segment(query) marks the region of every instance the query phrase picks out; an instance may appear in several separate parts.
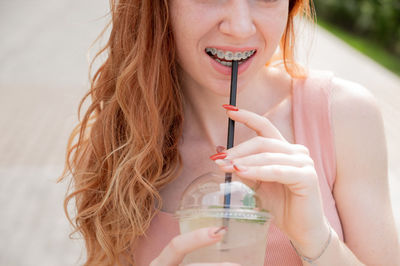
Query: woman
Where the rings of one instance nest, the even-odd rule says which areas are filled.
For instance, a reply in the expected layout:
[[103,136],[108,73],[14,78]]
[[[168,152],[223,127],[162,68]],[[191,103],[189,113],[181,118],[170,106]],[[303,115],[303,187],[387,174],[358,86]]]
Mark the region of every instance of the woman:
[[[72,173],[74,188],[65,202],[75,198],[77,211],[75,221],[76,229],[84,236],[87,252],[86,265],[178,265],[187,253],[220,240],[224,230],[205,228],[186,234],[179,235],[176,222],[170,214],[176,210],[179,198],[185,188],[195,177],[212,170],[232,171],[248,182],[259,183],[258,192],[274,217],[268,238],[265,265],[298,265],[310,263],[321,265],[395,265],[399,263],[399,246],[388,192],[386,150],[382,119],[375,101],[368,91],[357,84],[334,77],[328,72],[306,71],[293,61],[294,34],[293,19],[298,14],[311,14],[308,0],[194,0],[111,1],[112,27],[110,38],[105,48],[107,59],[94,76],[89,95],[92,102],[71,138],[66,169]],[[238,81],[238,107],[228,106],[230,75],[228,52],[241,59]],[[228,116],[236,121],[235,147],[227,150],[219,146],[226,141],[226,123]],[[283,64],[277,64],[275,51],[279,46]]]

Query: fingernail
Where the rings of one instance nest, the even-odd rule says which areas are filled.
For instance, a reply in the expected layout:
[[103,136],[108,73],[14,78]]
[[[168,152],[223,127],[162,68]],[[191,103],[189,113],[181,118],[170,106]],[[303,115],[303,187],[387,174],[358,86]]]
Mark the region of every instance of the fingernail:
[[221,159],[225,159],[227,156],[227,154],[222,152],[223,153],[218,153],[213,155],[209,157],[210,159],[216,161],[214,160]]
[[216,149],[217,153],[220,153],[224,151],[225,150],[227,149],[223,146],[218,145],[217,147],[216,145]]
[[209,232],[211,237],[216,238],[214,237],[218,237],[225,234],[226,233],[228,228],[226,226],[223,226],[219,227],[216,231],[215,229],[211,229]]
[[236,171],[243,172],[247,170],[248,168],[244,166],[241,166],[234,164],[233,167]]
[[225,104],[223,106],[222,104],[223,108],[225,108],[227,110],[234,111],[238,111],[239,110],[236,106]]

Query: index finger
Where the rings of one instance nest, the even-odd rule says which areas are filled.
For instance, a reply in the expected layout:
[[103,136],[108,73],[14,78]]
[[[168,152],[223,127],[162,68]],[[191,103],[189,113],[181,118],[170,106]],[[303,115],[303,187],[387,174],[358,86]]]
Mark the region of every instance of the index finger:
[[209,227],[207,228],[201,228],[188,233],[181,234],[173,238],[156,259],[151,265],[177,265],[181,263],[185,255],[198,249],[207,246],[211,245],[221,240],[223,235],[226,231],[226,227]]
[[258,136],[269,138],[273,138],[282,140],[286,140],[281,134],[277,128],[271,123],[269,119],[265,117],[249,111],[242,109],[236,111],[230,110],[227,111],[227,115],[234,121],[242,123],[251,129],[255,131]]

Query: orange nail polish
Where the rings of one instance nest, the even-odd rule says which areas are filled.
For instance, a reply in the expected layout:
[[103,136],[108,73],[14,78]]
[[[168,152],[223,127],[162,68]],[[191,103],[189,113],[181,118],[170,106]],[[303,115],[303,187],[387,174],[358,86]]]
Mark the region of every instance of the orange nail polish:
[[225,108],[227,110],[234,111],[238,111],[239,109],[235,106],[227,104],[223,104],[225,105],[222,105],[224,109]]
[[216,161],[214,160],[221,159],[225,159],[227,156],[227,154],[222,152],[223,153],[218,153],[213,155],[209,157],[210,159]]
[[214,238],[217,237],[218,237],[226,233],[228,229],[226,226],[222,226],[217,229],[218,230],[212,229],[214,230],[209,233],[211,233],[210,236]]
[[248,168],[244,166],[235,165],[234,163],[233,167],[236,171],[241,172],[243,172],[247,170]]

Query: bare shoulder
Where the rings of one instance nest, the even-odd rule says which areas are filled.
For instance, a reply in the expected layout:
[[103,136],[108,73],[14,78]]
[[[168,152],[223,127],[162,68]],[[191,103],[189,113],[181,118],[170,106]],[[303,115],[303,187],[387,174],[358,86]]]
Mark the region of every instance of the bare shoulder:
[[[368,91],[368,89],[357,83],[338,78],[333,79],[331,106],[332,120],[337,159],[337,182],[344,181],[349,182],[349,178],[354,179],[361,178],[381,179],[383,182],[387,177],[387,159],[386,142],[384,130],[383,119],[379,107],[377,99]],[[370,171],[368,175],[363,175],[366,170]],[[340,180],[345,178],[347,180]]]
[[387,155],[383,121],[377,99],[364,87],[356,83],[334,77],[332,90],[331,107],[333,129],[336,152],[337,172],[333,193],[341,223],[346,244],[363,263],[375,265],[390,265],[395,261],[399,261],[399,244],[392,212],[388,187]]
[[[358,83],[338,78],[333,79],[331,104],[331,108],[334,134],[336,146],[338,154],[338,163],[343,156],[347,161],[350,156],[357,156],[359,160],[367,159],[365,153],[368,149],[370,152],[377,152],[380,158],[385,159],[386,151],[386,142],[384,132],[383,120],[377,99],[372,94],[368,89]],[[357,160],[357,158],[352,159]]]
[[[361,85],[355,82],[350,81],[335,77],[332,81],[332,109],[333,115],[337,118],[341,118],[346,122],[350,121],[355,122],[353,119],[357,118],[358,122],[362,122],[366,119],[381,119],[381,116],[377,100],[368,89]],[[363,118],[363,120],[359,120]]]

